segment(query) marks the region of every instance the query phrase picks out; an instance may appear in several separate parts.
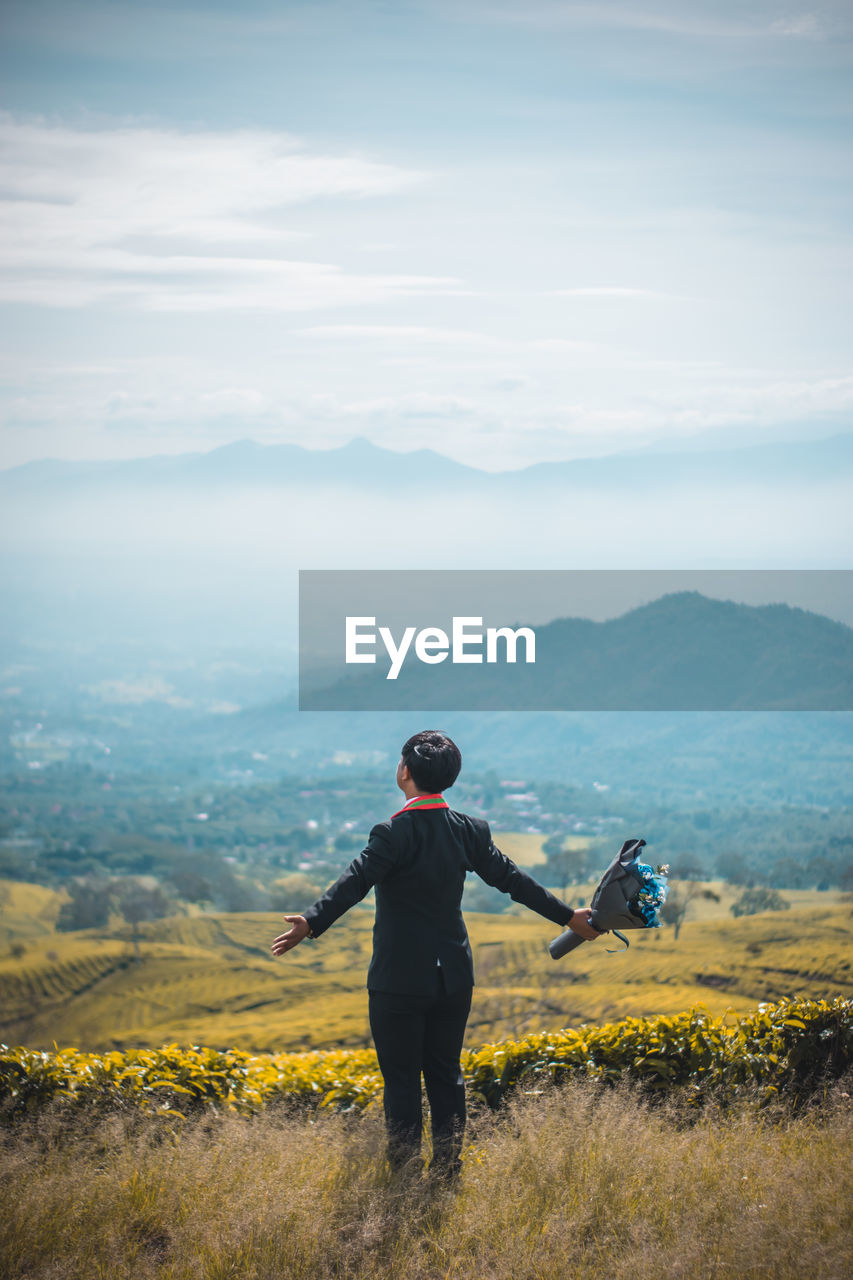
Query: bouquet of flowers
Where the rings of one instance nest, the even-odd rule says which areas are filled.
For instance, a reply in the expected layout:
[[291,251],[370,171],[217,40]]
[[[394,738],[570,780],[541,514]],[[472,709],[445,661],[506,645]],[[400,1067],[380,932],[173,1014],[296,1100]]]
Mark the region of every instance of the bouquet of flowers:
[[[639,860],[639,850],[646,845],[645,840],[636,838],[626,841],[604,874],[592,898],[590,923],[603,932],[613,932],[628,948],[629,944],[620,929],[651,928],[660,927],[659,913],[668,893],[666,880],[669,866],[652,867]],[[578,947],[584,940],[569,928],[559,937],[551,942],[549,949],[552,958],[557,959]]]

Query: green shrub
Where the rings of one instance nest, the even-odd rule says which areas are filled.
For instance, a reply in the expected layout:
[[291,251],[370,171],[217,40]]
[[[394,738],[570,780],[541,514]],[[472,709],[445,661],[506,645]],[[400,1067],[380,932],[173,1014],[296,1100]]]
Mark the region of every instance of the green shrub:
[[[853,1000],[838,998],[831,1001],[802,999],[764,1005],[730,1023],[697,1006],[677,1016],[662,1016],[527,1036],[463,1054],[463,1065],[470,1092],[494,1109],[517,1087],[576,1076],[607,1082],[628,1076],[654,1091],[685,1089],[696,1099],[758,1085],[770,1096],[784,1094],[796,1099],[808,1097],[823,1080],[837,1078],[853,1066]],[[54,1099],[182,1115],[208,1108],[251,1113],[276,1100],[304,1106],[360,1111],[380,1100],[383,1086],[373,1050],[336,1050],[272,1055],[171,1045],[162,1048],[91,1054],[71,1048],[51,1052],[0,1046],[0,1104],[8,1116],[33,1111]]]

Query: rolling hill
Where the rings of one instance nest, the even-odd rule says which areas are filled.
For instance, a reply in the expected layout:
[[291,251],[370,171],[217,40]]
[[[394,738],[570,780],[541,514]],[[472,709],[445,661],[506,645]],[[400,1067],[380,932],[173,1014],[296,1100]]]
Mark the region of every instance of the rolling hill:
[[[281,927],[280,917],[267,913],[178,917],[141,926],[141,956],[136,962],[128,930],[42,935],[17,956],[9,951],[0,959],[1,1041],[48,1049],[55,1042],[93,1050],[178,1042],[273,1051],[369,1044],[364,984],[371,943],[372,909],[354,909],[317,945],[304,944],[283,962],[271,958],[268,945]],[[720,904],[704,904],[675,940],[671,928],[633,936],[628,953],[608,954],[605,943],[585,945],[568,962],[551,962],[546,946],[555,928],[527,912],[500,916],[468,914],[478,980],[467,1043],[472,1046],[532,1029],[553,1030],[582,1023],[678,1012],[699,1001],[715,1012],[745,1012],[759,1003],[791,995],[816,996],[853,995],[850,906],[836,894],[807,892],[788,894],[796,909],[733,920],[727,909],[737,891],[717,884],[723,895]]]

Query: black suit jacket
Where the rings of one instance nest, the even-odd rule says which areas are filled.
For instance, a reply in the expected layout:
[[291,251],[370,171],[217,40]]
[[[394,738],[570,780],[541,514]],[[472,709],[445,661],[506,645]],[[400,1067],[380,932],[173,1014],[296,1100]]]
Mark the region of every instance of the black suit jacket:
[[317,938],[375,886],[376,904],[373,954],[366,983],[371,990],[423,996],[434,992],[436,963],[440,962],[447,991],[453,991],[474,983],[472,953],[461,909],[462,895],[466,872],[474,871],[486,882],[563,928],[574,913],[567,906],[495,848],[487,822],[446,808],[406,810],[373,827],[366,847],[322,897],[303,913]]

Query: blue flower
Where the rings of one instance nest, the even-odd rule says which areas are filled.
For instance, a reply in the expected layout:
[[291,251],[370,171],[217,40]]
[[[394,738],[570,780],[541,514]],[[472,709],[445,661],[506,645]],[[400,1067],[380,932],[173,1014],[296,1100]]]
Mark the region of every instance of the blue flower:
[[636,870],[642,881],[641,889],[628,901],[629,911],[643,919],[646,928],[660,928],[659,912],[667,896],[668,888],[663,867],[658,867],[657,872],[645,864],[637,863]]

